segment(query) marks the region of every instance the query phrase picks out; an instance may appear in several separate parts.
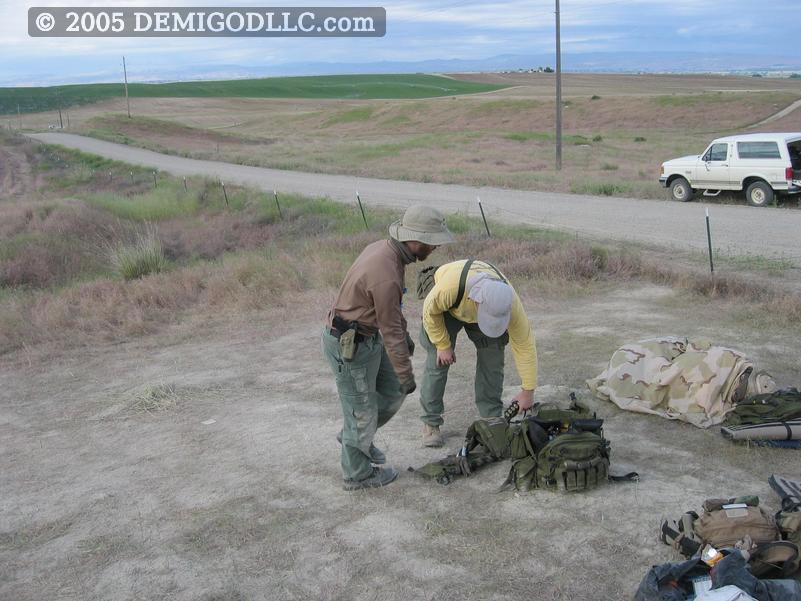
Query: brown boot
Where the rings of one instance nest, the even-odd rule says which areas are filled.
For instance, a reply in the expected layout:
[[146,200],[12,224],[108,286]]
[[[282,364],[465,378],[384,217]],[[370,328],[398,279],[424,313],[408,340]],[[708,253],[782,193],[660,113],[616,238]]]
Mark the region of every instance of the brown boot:
[[439,426],[431,426],[427,424],[424,424],[422,438],[423,446],[428,447],[442,447],[444,444],[444,440],[440,432]]

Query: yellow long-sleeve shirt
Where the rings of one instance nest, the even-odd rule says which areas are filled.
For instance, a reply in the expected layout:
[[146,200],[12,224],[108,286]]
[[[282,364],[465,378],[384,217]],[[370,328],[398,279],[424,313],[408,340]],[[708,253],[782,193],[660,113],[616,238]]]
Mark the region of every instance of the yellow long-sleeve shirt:
[[[444,313],[449,311],[453,317],[465,323],[478,323],[478,307],[475,301],[468,298],[469,289],[466,288],[463,298],[459,305],[449,310],[457,298],[460,278],[466,260],[460,260],[440,266],[436,271],[434,278],[435,284],[424,301],[422,318],[425,329],[431,341],[438,350],[448,350],[452,345],[444,322]],[[516,367],[524,389],[531,390],[535,389],[537,384],[537,360],[536,343],[533,331],[519,297],[513,288],[513,299],[511,317],[508,329],[509,338]],[[468,275],[468,282],[471,275],[484,272],[497,277],[495,270],[487,264],[476,260],[471,266]]]

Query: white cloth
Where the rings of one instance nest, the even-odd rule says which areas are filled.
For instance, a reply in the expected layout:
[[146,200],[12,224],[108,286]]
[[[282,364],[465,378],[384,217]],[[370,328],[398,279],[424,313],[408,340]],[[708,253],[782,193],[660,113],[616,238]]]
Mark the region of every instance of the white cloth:
[[723,587],[706,591],[695,597],[696,601],[757,601],[756,599],[740,589],[739,587],[732,585],[728,585]]

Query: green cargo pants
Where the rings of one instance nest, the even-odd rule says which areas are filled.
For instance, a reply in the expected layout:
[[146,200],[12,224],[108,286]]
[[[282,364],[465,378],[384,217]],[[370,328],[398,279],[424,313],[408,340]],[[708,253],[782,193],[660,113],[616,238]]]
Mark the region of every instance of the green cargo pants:
[[399,409],[406,397],[400,390],[400,383],[385,349],[380,334],[360,342],[353,360],[349,362],[343,361],[340,354],[339,340],[326,327],[322,334],[322,350],[334,373],[344,418],[342,433],[341,462],[344,478],[348,480],[363,480],[371,475],[372,469],[369,451],[377,429],[389,421]]
[[[454,351],[459,330],[464,329],[469,339],[474,343],[477,353],[477,359],[474,385],[475,395],[475,402],[481,417],[496,417],[502,415],[503,407],[502,397],[504,374],[504,351],[509,339],[506,332],[499,338],[489,338],[482,333],[476,324],[462,322],[447,312],[444,314],[445,324]],[[436,366],[437,350],[429,338],[425,328],[421,326],[420,341],[427,354],[424,372],[420,388],[420,400],[423,412],[421,416],[422,421],[431,426],[440,426],[443,422],[444,403],[443,401],[449,366]]]

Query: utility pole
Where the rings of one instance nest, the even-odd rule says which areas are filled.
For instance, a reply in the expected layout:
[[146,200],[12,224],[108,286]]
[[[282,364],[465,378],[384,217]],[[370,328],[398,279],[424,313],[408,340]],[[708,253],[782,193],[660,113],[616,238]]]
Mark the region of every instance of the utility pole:
[[126,66],[125,57],[123,56],[124,80],[125,92],[127,108],[127,115],[129,119],[131,118],[130,107],[129,96],[128,91],[127,70]]
[[560,27],[560,9],[559,0],[555,0],[556,47],[556,169],[561,171],[562,163],[562,116],[561,71]]

